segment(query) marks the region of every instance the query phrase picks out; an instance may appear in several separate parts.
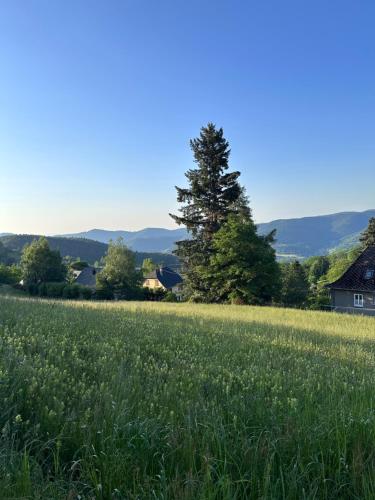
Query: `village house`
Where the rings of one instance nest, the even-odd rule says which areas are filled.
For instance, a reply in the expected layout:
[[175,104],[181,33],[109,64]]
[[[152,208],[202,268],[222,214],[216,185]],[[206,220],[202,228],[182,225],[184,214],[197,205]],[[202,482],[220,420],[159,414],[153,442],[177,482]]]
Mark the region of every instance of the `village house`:
[[75,279],[75,283],[79,284],[79,285],[88,287],[93,290],[95,290],[96,286],[96,277],[97,273],[101,270],[99,270],[92,266],[89,266],[85,267],[81,270],[74,270],[73,273]]
[[174,293],[179,301],[182,300],[182,291],[183,279],[178,273],[167,267],[162,267],[156,269],[147,275],[144,280],[143,286],[148,288],[152,290],[161,289]]
[[340,278],[326,287],[330,289],[331,304],[334,311],[342,312],[359,313],[370,315],[375,315],[375,246],[371,246],[366,249]]

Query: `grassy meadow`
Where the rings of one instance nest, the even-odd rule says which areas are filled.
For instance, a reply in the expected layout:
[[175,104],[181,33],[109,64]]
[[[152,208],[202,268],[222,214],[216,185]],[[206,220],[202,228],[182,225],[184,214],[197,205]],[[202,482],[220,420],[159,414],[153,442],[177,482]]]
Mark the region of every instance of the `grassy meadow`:
[[0,295],[0,498],[81,499],[327,499],[375,499],[375,318],[318,312],[254,307],[148,303],[92,303],[41,301]]

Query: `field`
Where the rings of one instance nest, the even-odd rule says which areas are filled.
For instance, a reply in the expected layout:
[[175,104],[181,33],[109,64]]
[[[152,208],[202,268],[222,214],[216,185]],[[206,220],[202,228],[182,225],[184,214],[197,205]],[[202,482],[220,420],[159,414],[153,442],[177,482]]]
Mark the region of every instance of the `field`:
[[132,303],[103,304],[36,301],[2,296],[0,302],[0,498],[81,499],[216,499],[259,498],[268,499],[375,498],[375,319],[306,311],[234,306],[205,306],[181,304]]

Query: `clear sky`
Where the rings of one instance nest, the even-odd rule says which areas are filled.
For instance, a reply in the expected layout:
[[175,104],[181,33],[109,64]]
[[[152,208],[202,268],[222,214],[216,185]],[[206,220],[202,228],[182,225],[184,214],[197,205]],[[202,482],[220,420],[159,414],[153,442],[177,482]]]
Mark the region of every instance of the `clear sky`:
[[247,188],[256,221],[263,222],[271,219],[375,208],[375,0],[100,0],[0,0],[0,232],[59,233],[97,228],[134,229],[153,226],[174,227],[167,214],[177,208],[174,185],[184,185],[184,172],[193,165],[188,140],[198,134],[201,126],[211,121],[222,127],[232,147],[231,167],[242,171],[241,181]]

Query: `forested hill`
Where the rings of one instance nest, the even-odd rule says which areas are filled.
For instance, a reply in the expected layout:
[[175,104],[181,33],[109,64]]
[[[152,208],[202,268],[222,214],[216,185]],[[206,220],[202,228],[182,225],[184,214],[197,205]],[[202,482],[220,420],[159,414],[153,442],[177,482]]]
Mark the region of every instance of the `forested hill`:
[[[51,249],[59,250],[63,257],[69,256],[75,259],[79,258],[92,264],[101,259],[106,253],[108,246],[107,244],[92,240],[81,238],[47,237]],[[19,260],[23,247],[34,239],[39,238],[39,236],[33,235],[7,235],[0,237],[0,242],[3,249],[7,250],[8,254],[12,256],[14,261]],[[135,252],[136,258],[136,265],[140,266],[145,258],[151,258],[155,263],[165,265],[173,268],[178,267],[178,259],[173,255],[164,253],[152,252]]]
[[[358,236],[367,226],[369,218],[375,216],[375,210],[370,210],[363,212],[345,212],[322,216],[317,216],[292,219],[277,220],[266,223],[258,224],[260,234],[266,234],[276,228],[276,250],[279,256],[292,255],[303,257],[307,257],[315,255],[326,254],[336,249],[350,247],[358,241]],[[68,236],[88,238],[106,243],[110,240],[122,236],[129,247],[136,251],[157,252],[172,252],[175,242],[187,237],[185,229],[178,228],[174,230],[159,228],[147,228],[139,231],[114,231],[95,229],[86,232]]]
[[364,212],[346,212],[328,215],[291,219],[277,220],[267,223],[258,225],[260,234],[268,234],[271,230],[276,229],[276,243],[275,247],[278,255],[294,255],[302,257],[307,257],[317,255],[324,255],[338,249],[350,248],[357,243],[361,232],[367,227],[369,219],[375,216],[375,210],[369,210]]
[[[295,256],[301,258],[317,255],[327,254],[334,250],[348,248],[356,244],[360,233],[367,227],[370,217],[375,217],[375,210],[370,210],[363,212],[346,212],[322,216],[318,216],[290,219],[281,219],[257,225],[261,234],[266,234],[276,228],[276,251],[279,258]],[[114,231],[94,229],[86,232],[49,238],[52,248],[59,248],[62,255],[80,256],[82,259],[94,262],[104,255],[109,240],[121,236],[131,249],[138,252],[137,259],[138,263],[143,257],[145,252],[156,254],[155,259],[158,263],[161,259],[166,265],[176,265],[177,259],[171,255],[175,242],[187,237],[186,229],[147,228],[139,231]],[[7,235],[0,238],[10,248],[20,251],[25,243],[30,241],[34,236],[11,236]]]

